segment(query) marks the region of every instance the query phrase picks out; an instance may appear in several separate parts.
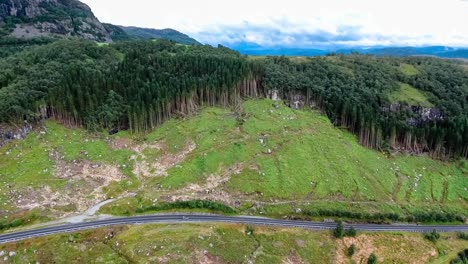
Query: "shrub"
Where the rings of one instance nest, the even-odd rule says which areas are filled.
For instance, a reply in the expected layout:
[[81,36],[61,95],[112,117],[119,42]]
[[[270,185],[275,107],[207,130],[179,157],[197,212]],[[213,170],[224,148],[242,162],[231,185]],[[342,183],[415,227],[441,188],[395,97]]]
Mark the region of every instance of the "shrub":
[[343,228],[343,224],[340,220],[340,222],[338,222],[337,226],[334,230],[334,232],[333,232],[335,237],[338,238],[343,238],[345,234],[344,227]]
[[428,233],[424,233],[424,237],[429,240],[433,242],[435,242],[440,238],[440,234],[434,229],[432,232]]
[[352,256],[353,256],[356,250],[356,246],[353,244],[348,248],[347,255],[351,257]]
[[468,233],[464,233],[460,232],[462,233],[458,233],[458,238],[464,240],[468,240]]
[[356,236],[357,232],[352,226],[351,228],[347,230],[346,229],[345,236],[354,237]]
[[253,236],[254,234],[254,228],[252,226],[248,225],[247,224],[245,232],[248,236],[249,235]]
[[148,211],[159,211],[175,209],[208,209],[213,211],[217,211],[227,213],[235,213],[234,209],[221,203],[203,200],[193,200],[189,201],[179,201],[171,203],[163,203],[155,205],[144,207],[137,208],[136,213],[142,213]]
[[456,258],[452,259],[450,262],[450,264],[467,264],[468,262],[468,248],[458,253]]
[[377,262],[377,257],[373,252],[369,257],[367,263],[370,264],[376,264]]
[[23,223],[24,222],[20,219],[15,219],[10,223],[10,227],[12,227],[12,228],[21,226]]

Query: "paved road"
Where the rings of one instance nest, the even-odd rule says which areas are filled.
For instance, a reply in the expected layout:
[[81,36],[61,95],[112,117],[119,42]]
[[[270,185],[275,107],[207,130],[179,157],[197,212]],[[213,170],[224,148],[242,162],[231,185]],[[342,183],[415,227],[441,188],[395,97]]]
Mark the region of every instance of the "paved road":
[[[30,238],[77,231],[115,225],[126,225],[154,223],[201,223],[218,222],[239,223],[244,224],[283,227],[294,227],[319,230],[335,229],[336,223],[314,222],[306,221],[284,220],[255,217],[237,216],[203,215],[205,214],[159,214],[157,215],[151,215],[116,218],[111,218],[97,221],[74,224],[59,225],[55,226],[0,235],[0,244],[22,240]],[[459,225],[455,226],[443,225],[432,226],[410,225],[387,225],[365,224],[345,224],[345,228],[353,227],[358,231],[385,231],[428,232],[435,229],[439,232],[468,232],[468,225]]]

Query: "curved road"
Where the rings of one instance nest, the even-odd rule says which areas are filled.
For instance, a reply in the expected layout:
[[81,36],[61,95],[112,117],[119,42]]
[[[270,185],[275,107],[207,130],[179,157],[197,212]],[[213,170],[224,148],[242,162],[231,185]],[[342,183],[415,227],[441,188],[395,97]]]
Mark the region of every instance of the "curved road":
[[[149,215],[129,217],[111,218],[97,221],[74,224],[68,224],[11,233],[7,233],[0,235],[0,244],[18,241],[30,238],[76,231],[115,225],[143,224],[152,223],[168,223],[172,224],[179,223],[202,223],[213,222],[234,223],[282,227],[294,227],[319,230],[332,229],[336,228],[336,223],[302,221],[273,219],[256,217],[236,216],[228,216],[201,214],[159,214],[157,215]],[[457,225],[453,226],[447,225],[438,225],[434,226],[426,225],[388,225],[366,224],[345,224],[345,228],[353,227],[358,231],[384,231],[429,232],[435,229],[439,232],[468,232],[468,225]]]

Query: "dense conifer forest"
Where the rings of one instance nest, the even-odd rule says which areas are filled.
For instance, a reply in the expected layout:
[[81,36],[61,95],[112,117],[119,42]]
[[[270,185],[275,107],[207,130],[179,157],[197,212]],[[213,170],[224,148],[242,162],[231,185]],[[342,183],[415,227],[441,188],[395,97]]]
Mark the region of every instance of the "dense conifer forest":
[[[127,129],[133,132],[146,132],[172,117],[193,114],[201,107],[216,105],[227,107],[235,106],[241,98],[269,96],[275,90],[283,99],[303,101],[305,105],[315,107],[325,112],[335,125],[345,127],[357,135],[363,145],[377,149],[402,148],[417,153],[430,152],[437,157],[468,157],[468,73],[458,62],[422,57],[392,58],[354,54],[307,58],[270,57],[262,59],[251,59],[222,46],[215,48],[208,46],[186,46],[167,41],[134,41],[105,45],[83,40],[63,40],[52,43],[41,42],[23,49],[2,53],[0,61],[0,123],[17,123],[23,120],[35,121],[45,117],[55,118],[64,124],[82,126],[90,130],[104,129]],[[427,102],[415,104],[391,99],[391,94],[397,94],[402,87],[410,87],[410,91],[416,90]]]

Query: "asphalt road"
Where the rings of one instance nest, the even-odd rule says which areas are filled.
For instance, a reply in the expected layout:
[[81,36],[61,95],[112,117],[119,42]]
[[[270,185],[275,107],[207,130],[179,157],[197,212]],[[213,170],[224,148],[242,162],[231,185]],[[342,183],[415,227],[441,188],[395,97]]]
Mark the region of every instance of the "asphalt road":
[[[203,215],[205,214],[159,214],[157,215],[146,215],[142,216],[111,218],[97,221],[74,224],[68,224],[17,232],[0,235],[0,244],[18,241],[30,238],[39,237],[54,234],[67,233],[76,231],[116,225],[132,225],[137,224],[160,223],[178,224],[183,223],[214,223],[218,222],[268,226],[285,227],[294,227],[319,230],[335,229],[336,223],[284,220],[255,217],[237,216]],[[353,227],[358,231],[394,232],[398,231],[413,232],[429,232],[435,229],[439,232],[468,232],[468,225],[458,225],[454,226],[446,225],[388,225],[366,224],[344,224],[345,228]]]

